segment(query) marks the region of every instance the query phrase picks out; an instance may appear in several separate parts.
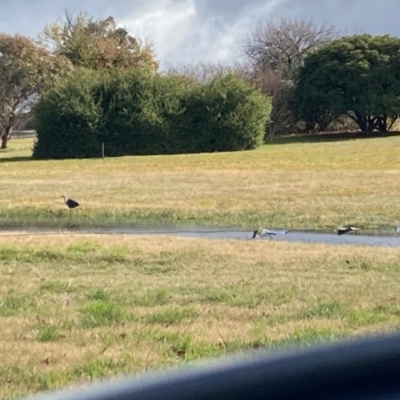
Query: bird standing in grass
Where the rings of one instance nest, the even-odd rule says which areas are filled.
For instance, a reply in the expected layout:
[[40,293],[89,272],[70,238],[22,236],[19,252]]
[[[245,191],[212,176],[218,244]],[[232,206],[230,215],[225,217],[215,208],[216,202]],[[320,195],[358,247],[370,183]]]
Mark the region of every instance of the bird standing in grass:
[[259,230],[254,230],[253,233],[252,239],[263,236],[267,236],[268,235],[271,240],[273,235],[281,234],[285,234],[290,231],[288,230],[279,232],[273,231],[267,229],[261,228],[257,229]]
[[355,227],[350,225],[346,225],[342,227],[340,227],[337,229],[337,233],[338,235],[342,235],[349,232],[360,229],[359,227]]
[[71,218],[71,210],[79,206],[79,203],[76,201],[72,199],[70,199],[65,195],[60,196],[65,199],[64,200],[64,201],[68,208],[69,208],[70,212],[70,220]]
[[79,203],[76,201],[72,199],[70,199],[65,195],[60,196],[65,199],[64,200],[64,201],[66,205],[67,205],[69,209],[71,209],[75,208],[79,206]]

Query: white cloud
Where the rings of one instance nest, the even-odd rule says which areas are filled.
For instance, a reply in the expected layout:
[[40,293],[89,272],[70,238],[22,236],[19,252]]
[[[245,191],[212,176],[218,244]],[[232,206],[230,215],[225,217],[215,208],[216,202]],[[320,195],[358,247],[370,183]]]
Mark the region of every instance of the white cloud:
[[254,18],[269,12],[278,3],[283,0],[271,0],[267,2],[260,0],[254,0],[245,7],[241,1],[230,1],[222,0],[209,3],[197,0],[160,0],[147,3],[147,6],[135,11],[135,14],[128,15],[119,21],[121,25],[126,27],[132,35],[136,35],[142,38],[150,38],[155,46],[157,57],[161,62],[161,66],[176,63],[194,63],[200,61],[230,62],[239,55],[239,45],[244,35],[254,24]]
[[170,52],[179,47],[183,42],[191,29],[193,21],[196,15],[194,0],[187,0],[181,3],[175,3],[171,0],[165,0],[156,4],[142,9],[140,13],[129,16],[119,21],[119,25],[125,26],[134,37],[136,35],[142,38],[148,38],[152,40],[155,46],[157,58],[162,59],[166,58]]

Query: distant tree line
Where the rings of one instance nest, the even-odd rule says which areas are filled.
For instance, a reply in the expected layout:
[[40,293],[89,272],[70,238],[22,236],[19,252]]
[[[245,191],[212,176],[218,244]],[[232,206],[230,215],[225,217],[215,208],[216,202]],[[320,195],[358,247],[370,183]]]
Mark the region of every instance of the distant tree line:
[[64,20],[47,25],[36,40],[17,35],[0,34],[0,113],[1,147],[6,148],[11,131],[21,118],[30,114],[39,138],[33,151],[35,157],[92,157],[100,155],[99,146],[104,142],[110,155],[234,150],[255,148],[264,140],[273,139],[275,135],[340,128],[340,124],[350,126],[368,135],[389,130],[400,114],[400,39],[389,35],[377,36],[358,34],[343,36],[333,26],[302,19],[284,19],[260,23],[239,43],[244,61],[229,65],[202,62],[192,65],[174,65],[160,72],[152,43],[130,35],[126,29],[119,27],[112,17],[96,20],[84,13],[66,14]]
[[376,132],[386,132],[398,118],[400,111],[399,103],[400,95],[400,39],[389,35],[375,36],[364,34],[341,36],[334,27],[326,24],[318,25],[309,20],[291,20],[283,19],[279,22],[268,21],[256,27],[246,38],[242,45],[242,50],[250,66],[250,80],[265,93],[272,96],[273,108],[270,122],[267,127],[270,135],[307,131],[324,131],[331,127],[340,127],[339,123],[358,129],[365,135],[370,135]]

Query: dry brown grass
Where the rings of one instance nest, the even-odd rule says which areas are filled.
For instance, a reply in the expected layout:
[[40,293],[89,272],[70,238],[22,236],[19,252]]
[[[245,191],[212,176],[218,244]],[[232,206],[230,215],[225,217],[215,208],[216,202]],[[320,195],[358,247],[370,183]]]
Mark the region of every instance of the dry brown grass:
[[333,340],[349,335],[391,330],[399,324],[400,305],[398,300],[400,249],[318,245],[266,241],[202,240],[158,236],[100,235],[8,235],[0,236],[0,316],[2,328],[0,335],[0,380],[7,383],[0,388],[0,396],[4,398],[81,382],[94,378],[173,365],[186,361],[260,346],[273,347],[278,343],[312,343],[318,340]]
[[[0,179],[4,192],[0,200],[0,209],[11,213],[17,210],[22,216],[25,209],[34,209],[42,218],[44,213],[61,209],[63,205],[59,197],[63,192],[81,201],[82,207],[77,214],[96,221],[102,213],[108,213],[108,218],[125,213],[120,222],[134,218],[128,213],[146,213],[155,219],[188,220],[200,223],[237,224],[247,227],[265,223],[271,226],[299,228],[332,227],[348,222],[370,225],[400,225],[400,212],[398,199],[400,198],[399,165],[400,137],[375,138],[332,142],[279,144],[266,146],[254,151],[231,153],[138,157],[86,160],[40,161],[25,160],[4,163],[0,173]],[[29,155],[30,139],[10,142],[10,147],[20,145],[2,157]]]

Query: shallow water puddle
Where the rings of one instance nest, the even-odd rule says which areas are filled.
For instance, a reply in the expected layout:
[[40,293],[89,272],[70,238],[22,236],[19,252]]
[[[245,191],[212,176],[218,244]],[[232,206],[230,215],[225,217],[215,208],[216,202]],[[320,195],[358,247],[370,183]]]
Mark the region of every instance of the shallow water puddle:
[[[72,231],[75,234],[114,234],[137,235],[167,235],[183,237],[218,239],[252,240],[252,230],[236,229],[200,228],[196,227],[180,228],[137,228],[115,227],[117,228],[88,229],[46,230],[39,228],[1,230],[0,235],[17,235],[28,234],[49,235],[70,234]],[[400,227],[397,227],[392,230],[386,229],[364,229],[339,236],[332,230],[295,230],[282,234],[286,231],[279,229],[272,231],[276,234],[269,238],[268,236],[254,239],[255,240],[273,240],[289,242],[336,244],[379,246],[400,247]]]

